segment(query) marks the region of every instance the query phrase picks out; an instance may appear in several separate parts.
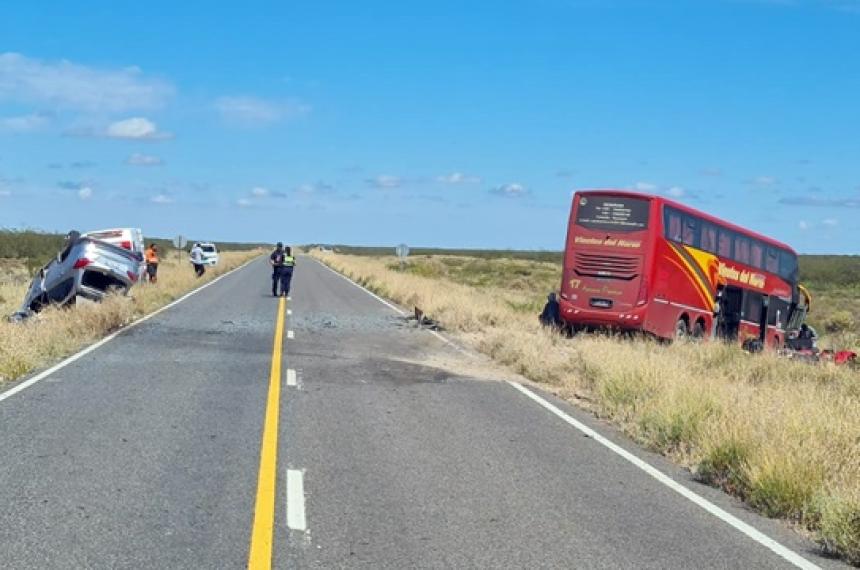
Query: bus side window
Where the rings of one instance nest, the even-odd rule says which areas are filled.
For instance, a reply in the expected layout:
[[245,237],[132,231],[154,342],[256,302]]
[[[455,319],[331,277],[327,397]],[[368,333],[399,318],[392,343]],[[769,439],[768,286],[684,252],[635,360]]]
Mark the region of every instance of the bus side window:
[[664,212],[666,221],[665,224],[665,230],[667,239],[678,242],[680,242],[682,237],[682,218],[680,214],[668,208],[666,208]]
[[736,234],[734,241],[734,261],[748,265],[750,264],[749,240]]
[[744,294],[742,314],[743,319],[757,324],[760,323],[763,305],[762,300],[762,295],[753,291],[745,290]]
[[789,252],[788,251],[780,250],[780,259],[779,263],[780,267],[779,275],[784,279],[791,281],[796,281],[798,269],[797,260],[796,256]]
[[719,232],[718,247],[717,252],[719,256],[726,258],[732,258],[732,237],[730,231],[721,229]]
[[700,248],[713,254],[717,252],[717,229],[711,224],[703,222],[701,228],[701,233]]
[[684,219],[682,240],[684,244],[693,246],[698,248],[699,244],[697,239],[699,220],[691,216],[685,216]]
[[763,259],[764,248],[762,244],[754,239],[751,246],[751,252],[750,265],[757,268],[762,269],[764,268]]
[[[768,309],[768,325],[776,325],[783,329],[785,329],[787,325],[788,316],[790,304],[787,302],[777,297],[771,297]],[[779,321],[777,324],[777,313],[779,316]]]
[[767,255],[765,263],[765,270],[774,274],[778,274],[779,270],[779,262],[778,251],[774,248],[768,247],[767,251]]

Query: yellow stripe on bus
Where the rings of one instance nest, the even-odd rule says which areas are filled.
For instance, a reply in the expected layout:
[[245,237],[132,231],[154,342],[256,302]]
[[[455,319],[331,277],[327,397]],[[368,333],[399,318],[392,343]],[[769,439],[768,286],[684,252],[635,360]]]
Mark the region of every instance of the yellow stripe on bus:
[[713,310],[713,301],[709,301],[708,297],[703,291],[700,281],[695,274],[695,271],[679,254],[680,264],[677,260],[667,256],[666,259],[678,267],[682,272],[688,276],[693,284],[696,291],[699,295],[703,302],[704,310],[711,311]]

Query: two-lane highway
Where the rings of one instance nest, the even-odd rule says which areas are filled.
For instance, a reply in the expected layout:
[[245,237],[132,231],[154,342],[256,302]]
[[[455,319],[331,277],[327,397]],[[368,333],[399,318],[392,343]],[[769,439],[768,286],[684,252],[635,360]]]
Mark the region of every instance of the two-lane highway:
[[752,515],[716,491],[691,483],[685,473],[635,448],[587,415],[547,397],[573,418],[593,428],[712,505],[765,534],[777,549],[686,497],[505,382],[493,380],[492,373],[464,375],[439,362],[468,359],[436,337],[407,325],[394,311],[358,287],[309,258],[300,258],[290,302],[269,297],[268,265],[258,260],[0,403],[0,555],[4,568],[210,568],[273,567],[320,568],[343,567],[782,568],[802,565],[839,566],[816,556],[813,545],[772,522]]

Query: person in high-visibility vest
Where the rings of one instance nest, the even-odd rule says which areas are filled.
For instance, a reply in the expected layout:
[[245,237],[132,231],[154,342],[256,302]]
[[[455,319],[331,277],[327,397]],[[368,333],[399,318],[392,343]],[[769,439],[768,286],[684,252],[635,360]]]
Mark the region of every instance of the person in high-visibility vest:
[[281,272],[281,294],[284,296],[289,296],[292,277],[294,268],[296,263],[295,259],[292,255],[290,246],[285,248],[284,265]]
[[157,283],[157,272],[159,260],[157,247],[153,242],[145,252],[146,272],[150,283]]

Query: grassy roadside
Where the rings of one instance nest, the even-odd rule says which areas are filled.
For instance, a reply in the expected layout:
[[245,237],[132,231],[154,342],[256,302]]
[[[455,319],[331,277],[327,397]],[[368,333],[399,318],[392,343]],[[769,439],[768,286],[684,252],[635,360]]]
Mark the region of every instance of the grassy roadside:
[[194,288],[242,264],[261,253],[257,251],[221,252],[219,266],[208,269],[204,277],[197,280],[187,260],[179,261],[173,255],[163,258],[159,268],[159,279],[157,285],[139,284],[132,289],[130,296],[114,296],[98,304],[84,304],[66,309],[50,308],[24,323],[16,324],[7,322],[5,318],[19,307],[29,283],[29,273],[21,261],[0,260],[0,331],[0,383],[16,379],[69,355],[128,323],[165,305]]
[[584,336],[571,341],[541,330],[535,319],[545,293],[558,285],[551,263],[545,265],[519,260],[480,260],[439,256],[414,258],[406,271],[399,271],[394,258],[312,253],[316,257],[378,293],[407,306],[417,305],[465,342],[534,381],[545,383],[564,397],[616,423],[635,440],[691,469],[698,478],[738,496],[766,516],[782,518],[812,533],[826,550],[860,566],[860,413],[860,372],[828,365],[814,366],[781,360],[772,355],[751,356],[721,343],[659,345],[653,342]]

